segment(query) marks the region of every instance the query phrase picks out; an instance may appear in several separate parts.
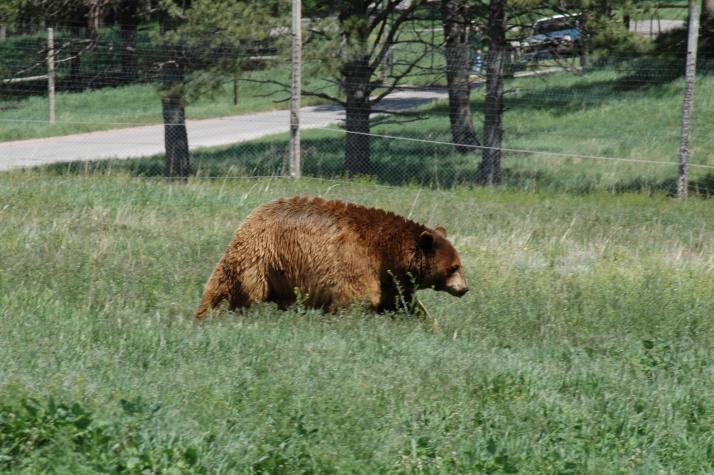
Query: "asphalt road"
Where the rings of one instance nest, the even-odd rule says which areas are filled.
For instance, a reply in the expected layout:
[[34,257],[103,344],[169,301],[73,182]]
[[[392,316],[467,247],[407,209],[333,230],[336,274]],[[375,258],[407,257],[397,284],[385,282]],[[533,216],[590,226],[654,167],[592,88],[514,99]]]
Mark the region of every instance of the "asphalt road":
[[[121,159],[138,158],[164,153],[164,125],[143,126],[28,140],[0,142],[0,171],[73,161],[86,161],[102,159]],[[281,110],[202,120],[187,120],[188,143],[191,150],[208,147],[238,143],[289,131],[289,110]],[[447,100],[448,94],[447,89],[412,89],[394,92],[380,102],[376,109],[397,112],[411,109],[436,100]],[[338,105],[320,105],[301,108],[301,129],[322,128],[334,125],[343,120],[345,115],[343,108]],[[558,66],[534,71],[523,71],[515,73],[515,77],[546,75],[562,71]],[[472,76],[472,88],[483,87],[483,79]]]
[[[164,153],[164,125],[152,125],[46,138],[6,142],[0,142],[0,170],[5,170],[71,161],[84,161],[114,158],[120,159],[135,158]],[[188,141],[190,149],[195,149],[243,142],[266,136],[289,131],[289,111],[281,110],[202,120],[187,120]],[[410,109],[434,100],[447,98],[447,90],[410,90],[393,93],[381,102],[378,109],[396,111]],[[326,127],[344,119],[344,110],[338,105],[326,105],[301,108],[301,128],[305,129]]]
[[649,19],[645,20],[631,20],[629,31],[642,36],[648,36],[655,37],[660,33],[669,31],[676,28],[685,27],[687,23],[683,20],[666,20]]

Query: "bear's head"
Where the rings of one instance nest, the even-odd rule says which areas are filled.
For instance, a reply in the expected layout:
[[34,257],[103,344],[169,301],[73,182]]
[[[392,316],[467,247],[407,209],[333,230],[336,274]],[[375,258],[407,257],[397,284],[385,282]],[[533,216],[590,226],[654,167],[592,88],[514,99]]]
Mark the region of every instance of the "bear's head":
[[425,288],[433,287],[435,290],[446,291],[453,295],[461,297],[469,290],[459,255],[456,250],[447,238],[446,228],[438,226],[433,230],[427,229],[420,234],[418,240],[418,246],[424,256],[424,265],[421,272],[420,287]]

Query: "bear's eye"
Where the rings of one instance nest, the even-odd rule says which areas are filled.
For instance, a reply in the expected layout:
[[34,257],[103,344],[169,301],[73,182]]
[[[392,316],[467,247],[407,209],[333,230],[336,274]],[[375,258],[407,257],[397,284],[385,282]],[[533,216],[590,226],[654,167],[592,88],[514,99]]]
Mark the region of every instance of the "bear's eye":
[[453,265],[455,266],[451,266],[447,271],[449,275],[453,275],[454,274],[459,270],[459,266],[457,265]]

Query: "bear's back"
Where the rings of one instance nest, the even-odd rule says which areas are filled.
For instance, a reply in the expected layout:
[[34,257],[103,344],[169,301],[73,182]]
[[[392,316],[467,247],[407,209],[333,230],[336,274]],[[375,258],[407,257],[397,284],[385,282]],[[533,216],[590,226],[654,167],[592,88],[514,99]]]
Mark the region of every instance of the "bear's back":
[[369,208],[361,205],[335,200],[327,200],[317,197],[298,197],[279,199],[265,204],[256,209],[249,218],[264,221],[268,221],[279,227],[307,227],[318,232],[325,232],[348,229],[362,239],[369,241],[399,234],[412,237],[427,229],[422,225],[394,213],[376,208]]

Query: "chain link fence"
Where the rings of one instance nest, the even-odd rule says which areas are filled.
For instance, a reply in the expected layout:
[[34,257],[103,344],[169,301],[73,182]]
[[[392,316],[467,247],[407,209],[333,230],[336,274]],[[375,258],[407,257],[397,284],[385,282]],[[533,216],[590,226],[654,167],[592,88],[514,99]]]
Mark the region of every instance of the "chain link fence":
[[[88,36],[77,30],[56,29],[52,46],[43,30],[0,40],[0,170],[31,169],[53,174],[126,173],[142,177],[207,178],[282,176],[288,175],[290,52],[281,36],[236,47],[212,43],[207,38],[168,39],[156,33],[137,33],[129,43],[118,31],[108,29],[99,36]],[[576,51],[542,52],[528,55],[513,47],[507,55],[500,147],[501,184],[530,189],[558,189],[585,192],[595,190],[673,190],[675,185],[684,69],[682,60],[650,56],[609,57],[594,55],[584,70]],[[435,31],[422,28],[418,42],[394,46],[377,69],[356,65],[341,70],[306,44],[302,104],[300,118],[302,175],[323,178],[360,177],[391,185],[414,184],[437,187],[483,184],[484,161],[494,149],[487,146],[486,81],[487,51],[473,45],[467,74],[471,105],[465,109],[450,108],[445,49],[423,40]],[[699,60],[694,109],[690,187],[694,193],[712,194],[714,181],[714,61]],[[54,59],[56,123],[48,124],[48,56]],[[472,138],[458,143],[454,124],[471,124]],[[371,90],[369,97],[359,97],[358,91]]]

